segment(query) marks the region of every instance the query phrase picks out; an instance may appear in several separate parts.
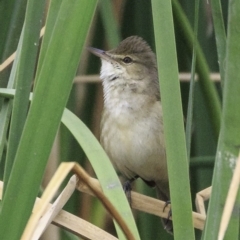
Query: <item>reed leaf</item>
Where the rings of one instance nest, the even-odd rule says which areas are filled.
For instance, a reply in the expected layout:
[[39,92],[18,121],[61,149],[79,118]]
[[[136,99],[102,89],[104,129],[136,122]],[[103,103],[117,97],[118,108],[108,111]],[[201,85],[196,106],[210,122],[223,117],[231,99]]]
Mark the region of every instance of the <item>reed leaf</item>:
[[[67,1],[62,0],[58,15],[40,72],[38,77],[33,99],[16,155],[14,165],[10,177],[9,182],[2,205],[0,220],[0,239],[13,240],[20,239],[22,233],[31,212],[41,181],[48,158],[61,118],[65,106],[71,89],[72,81],[76,72],[80,56],[96,5],[96,0]],[[70,34],[62,34],[67,30]],[[22,204],[15,204],[16,200]],[[68,17],[71,12],[71,18]]]
[[163,111],[163,117],[164,133],[169,177],[172,212],[172,215],[174,227],[174,239],[194,239],[194,232],[191,211],[192,213],[191,203],[189,177],[188,165],[184,129],[180,90],[180,85],[178,77],[178,70],[173,21],[171,0],[165,1],[152,0],[152,7],[155,36],[156,50],[158,65],[158,71],[160,86],[161,99]]
[[[223,95],[223,108],[221,128],[217,151],[212,186],[212,194],[210,200],[204,234],[202,239],[217,239],[219,226],[224,204],[227,194],[240,147],[240,113],[238,104],[240,101],[240,74],[239,70],[240,62],[240,48],[239,44],[240,32],[235,30],[240,20],[240,1],[234,0],[229,2],[228,30],[226,54],[226,67],[224,88]],[[239,213],[238,209],[239,203],[239,198],[238,196],[226,234],[226,239],[239,239]]]
[[[7,133],[10,121],[10,117],[12,109],[12,99],[5,98],[2,104],[1,110],[0,113],[0,156],[0,164],[3,159],[3,149],[4,151],[5,142],[7,138]],[[22,38],[23,34],[21,34],[19,41],[18,47],[16,53],[16,58],[15,58],[11,72],[7,86],[7,88],[11,89],[14,88],[14,82],[17,71],[17,68],[19,60],[20,54],[20,50],[22,46]]]
[[13,106],[9,136],[7,152],[4,175],[4,193],[7,186],[9,178],[14,161],[15,156],[21,136],[24,126],[27,115],[29,104],[29,96],[34,75],[38,49],[39,35],[42,20],[43,16],[43,12],[45,7],[45,1],[31,0],[33,1],[28,1],[26,13],[25,22],[23,28],[23,35],[22,44],[20,50],[20,55],[16,72],[14,82],[16,86],[16,94],[13,102]]
[[215,32],[217,49],[218,54],[219,66],[221,78],[221,82],[222,88],[224,85],[225,68],[226,60],[225,62],[226,56],[226,33],[223,19],[221,1],[219,0],[211,0],[212,12],[213,19]]
[[190,86],[188,102],[188,107],[186,125],[186,138],[187,150],[188,160],[190,161],[191,150],[191,146],[192,126],[193,111],[194,103],[194,93],[196,66],[196,50],[197,44],[198,28],[198,24],[199,4],[199,0],[195,0],[195,11],[194,30],[193,50],[192,59],[191,73]]
[[[197,56],[196,61],[196,68],[199,78],[199,83],[202,89],[205,99],[206,106],[210,115],[213,129],[215,135],[215,139],[218,139],[219,132],[220,128],[220,124],[221,110],[220,99],[213,83],[210,79],[210,73],[208,65],[201,48],[198,42],[196,49]],[[194,37],[193,36],[193,32],[191,28],[190,24],[178,0],[173,0],[172,2],[173,6],[173,10],[177,25],[180,29],[182,33],[182,38],[186,43],[187,48],[192,52],[193,41]]]

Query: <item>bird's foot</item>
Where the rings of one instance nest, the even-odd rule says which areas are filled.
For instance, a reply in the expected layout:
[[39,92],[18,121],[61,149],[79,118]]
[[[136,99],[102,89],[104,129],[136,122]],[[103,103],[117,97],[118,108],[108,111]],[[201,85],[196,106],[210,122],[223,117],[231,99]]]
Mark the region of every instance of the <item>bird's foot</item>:
[[166,207],[170,204],[171,204],[171,201],[169,200],[165,202],[165,204],[163,208],[163,212],[164,212]]
[[[172,216],[172,210],[170,209],[168,213],[168,216],[164,222],[164,225],[165,223],[164,229],[167,229],[170,221],[172,221],[170,219]],[[171,204],[171,201],[169,200],[165,202],[165,207],[164,205],[163,212],[164,212],[166,207],[170,204]]]
[[125,193],[128,200],[130,207],[131,205],[131,192],[132,190],[131,183],[139,177],[137,176],[133,177],[135,178],[131,178],[131,179],[126,181],[123,185],[123,189]]

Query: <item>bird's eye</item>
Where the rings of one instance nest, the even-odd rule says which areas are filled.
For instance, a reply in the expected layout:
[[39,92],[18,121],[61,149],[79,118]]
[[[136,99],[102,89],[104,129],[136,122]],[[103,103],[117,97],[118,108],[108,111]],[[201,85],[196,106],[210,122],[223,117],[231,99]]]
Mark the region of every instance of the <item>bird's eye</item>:
[[122,61],[127,64],[131,63],[132,61],[133,60],[129,57],[125,57],[125,59],[124,57]]

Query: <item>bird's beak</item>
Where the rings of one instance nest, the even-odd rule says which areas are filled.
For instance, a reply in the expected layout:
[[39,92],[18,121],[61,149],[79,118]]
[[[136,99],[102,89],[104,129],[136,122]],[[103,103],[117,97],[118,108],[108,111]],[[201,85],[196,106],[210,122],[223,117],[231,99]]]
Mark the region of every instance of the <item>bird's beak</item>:
[[108,54],[104,51],[96,48],[90,47],[86,48],[92,53],[97,56],[108,61],[112,59],[109,55],[106,55]]

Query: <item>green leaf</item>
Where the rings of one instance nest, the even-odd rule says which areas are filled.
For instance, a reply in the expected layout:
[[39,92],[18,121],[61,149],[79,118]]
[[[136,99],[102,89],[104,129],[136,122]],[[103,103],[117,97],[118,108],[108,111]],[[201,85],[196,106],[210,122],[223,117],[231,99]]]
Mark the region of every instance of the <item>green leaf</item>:
[[[229,1],[229,8],[228,31],[226,55],[226,67],[223,97],[223,109],[221,129],[216,158],[212,186],[212,192],[210,200],[203,239],[217,239],[221,216],[225,202],[236,161],[240,147],[240,113],[239,109],[240,95],[240,74],[239,70],[240,62],[240,46],[239,44],[240,32],[235,30],[240,21],[240,2],[237,0]],[[238,198],[233,211],[225,239],[239,239],[239,206],[240,202]]]
[[191,146],[192,126],[193,111],[194,101],[194,91],[195,81],[196,57],[197,38],[198,32],[198,22],[199,4],[199,0],[195,0],[195,12],[194,31],[193,50],[192,60],[191,73],[190,86],[188,102],[188,107],[186,125],[186,138],[187,150],[188,160],[190,161],[191,150]]
[[[44,59],[50,42],[55,25],[59,12],[61,5],[58,0],[51,0],[51,4],[50,4],[46,21],[47,25],[47,27],[45,27],[45,31],[42,44],[41,46],[41,50],[38,62],[38,66],[36,74],[36,79],[37,79],[41,70]],[[36,81],[34,83],[36,86]]]
[[9,134],[9,139],[5,166],[4,177],[4,193],[7,186],[9,178],[14,161],[15,156],[21,136],[25,122],[29,105],[29,96],[31,89],[31,85],[34,78],[35,67],[36,63],[38,48],[39,37],[44,8],[45,8],[45,1],[31,0],[33,1],[28,1],[25,20],[22,36],[23,37],[19,55],[19,59],[15,76],[14,83],[16,86],[16,94],[13,102],[13,106],[10,129]]
[[178,70],[175,40],[173,24],[172,7],[170,0],[160,1],[156,0],[152,0],[152,7],[155,36],[156,49],[158,65],[158,74],[160,81],[160,89],[163,112],[164,135],[165,139],[167,160],[170,188],[173,224],[174,224],[174,239],[194,239],[194,234],[192,216],[188,165],[184,129],[180,90],[180,86],[178,76]]
[[226,33],[223,19],[222,12],[221,1],[219,0],[211,0],[212,9],[212,13],[214,25],[216,40],[217,49],[218,55],[219,65],[220,71],[222,88],[224,84],[225,71],[226,65],[225,67],[226,61],[225,62],[226,56]]
[[[205,103],[210,115],[213,129],[215,134],[215,138],[217,139],[219,134],[220,126],[221,108],[219,96],[213,83],[210,79],[210,73],[208,65],[201,48],[199,44],[197,44],[196,49],[197,56],[196,63],[196,69],[199,76],[199,83],[202,89],[205,99]],[[172,0],[174,16],[177,24],[176,27],[180,28],[181,33],[183,36],[182,40],[186,42],[186,47],[192,51],[193,41],[194,37],[193,36],[193,32],[191,28],[190,24],[178,0]]]
[[[3,101],[0,113],[0,158],[0,163],[2,160],[2,156],[6,138],[7,140],[7,133],[10,120],[10,117],[12,109],[12,100],[7,98]],[[19,42],[18,47],[16,53],[16,55],[11,72],[7,87],[8,89],[14,87],[14,82],[17,71],[17,68],[19,60],[20,54],[20,50],[22,46],[22,42],[23,34],[22,32]]]
[[[27,221],[31,213],[32,207],[36,198],[48,158],[61,118],[65,106],[71,89],[72,83],[78,64],[80,56],[96,5],[96,0],[63,0],[58,15],[40,72],[37,81],[32,102],[21,139],[19,145],[14,164],[6,191],[2,206],[0,218],[0,239],[13,240],[19,240]],[[16,205],[16,199],[20,204]],[[71,17],[68,16],[71,12]]]

